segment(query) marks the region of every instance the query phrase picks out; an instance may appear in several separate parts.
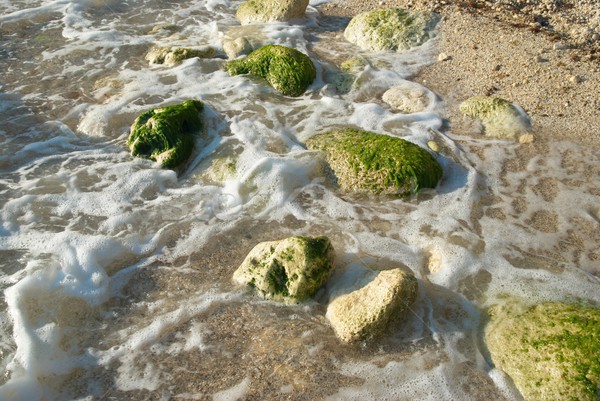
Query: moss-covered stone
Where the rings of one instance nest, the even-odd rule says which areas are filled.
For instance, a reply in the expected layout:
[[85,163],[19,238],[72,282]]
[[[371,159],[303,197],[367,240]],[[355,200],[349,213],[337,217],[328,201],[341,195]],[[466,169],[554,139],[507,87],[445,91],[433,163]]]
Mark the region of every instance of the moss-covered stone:
[[187,59],[196,57],[201,58],[210,58],[215,56],[216,52],[214,48],[208,46],[196,49],[186,48],[176,48],[154,47],[146,54],[145,59],[151,64],[163,64],[171,66],[176,65]]
[[285,95],[290,96],[301,96],[316,77],[316,70],[310,58],[298,50],[278,45],[267,45],[256,50],[249,55],[244,59],[231,61],[226,64],[225,68],[230,75],[249,74],[266,79],[273,88]]
[[326,315],[339,338],[346,342],[362,341],[376,338],[386,329],[392,316],[402,316],[417,297],[418,283],[414,275],[398,269],[392,269],[378,272],[372,271],[360,278],[356,285],[356,290],[338,296],[329,303]]
[[280,21],[287,21],[291,19],[303,17],[310,0],[248,0],[240,5],[236,13],[236,17],[242,25],[267,22]]
[[434,36],[434,30],[439,18],[435,13],[423,12],[392,8],[369,11],[359,14],[351,20],[344,33],[345,38],[350,42],[355,44],[365,51],[381,51],[388,50],[400,52],[422,44]]
[[202,124],[199,114],[203,108],[203,103],[196,100],[187,100],[181,104],[153,109],[145,112],[136,119],[131,128],[128,142],[132,155],[136,156],[145,157],[158,162],[163,168],[173,168],[183,163],[189,158],[194,146],[193,134],[201,130]]
[[530,121],[528,116],[523,110],[512,103],[504,99],[486,96],[475,96],[466,100],[459,106],[462,113],[468,116],[479,118],[483,125],[485,134],[494,137],[511,139],[526,133],[530,128]]
[[514,307],[494,308],[491,313],[491,320],[485,330],[485,339],[494,364],[509,375],[526,400],[598,400],[600,396],[600,309],[584,306],[559,303],[544,303],[524,310]]
[[324,152],[341,188],[350,191],[403,196],[414,193],[423,188],[435,188],[442,175],[442,168],[434,157],[425,150],[414,144],[403,139],[355,129],[340,129],[317,135],[309,139],[306,143],[308,149],[320,150]]
[[236,283],[252,286],[267,299],[289,303],[296,303],[304,301],[313,296],[326,281],[333,266],[334,252],[332,245],[327,237],[316,237],[316,238],[296,236],[279,241],[265,242],[256,245],[233,275],[233,279]]

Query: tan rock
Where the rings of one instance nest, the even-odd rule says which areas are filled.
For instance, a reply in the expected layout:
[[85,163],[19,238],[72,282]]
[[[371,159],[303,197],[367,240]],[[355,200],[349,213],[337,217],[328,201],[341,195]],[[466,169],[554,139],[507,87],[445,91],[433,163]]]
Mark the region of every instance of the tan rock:
[[371,339],[381,335],[388,325],[391,317],[403,314],[416,299],[418,284],[415,276],[400,269],[393,269],[379,272],[371,271],[361,277],[355,284],[357,290],[335,297],[328,306],[326,315],[339,338],[346,342],[352,342]]

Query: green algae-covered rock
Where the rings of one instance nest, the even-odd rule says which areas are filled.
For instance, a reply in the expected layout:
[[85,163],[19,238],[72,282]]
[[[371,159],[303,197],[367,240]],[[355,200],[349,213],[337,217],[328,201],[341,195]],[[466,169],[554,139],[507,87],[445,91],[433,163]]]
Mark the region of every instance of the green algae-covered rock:
[[310,0],[248,0],[240,5],[236,13],[236,17],[242,25],[267,22],[280,21],[287,21],[291,19],[303,17]]
[[493,137],[510,139],[522,134],[526,134],[530,127],[530,120],[526,113],[519,107],[504,99],[486,96],[474,96],[461,103],[460,110],[463,114],[480,119],[483,125],[485,134]]
[[141,114],[132,125],[128,142],[132,155],[148,158],[157,162],[164,168],[173,168],[185,162],[189,157],[193,149],[194,143],[193,134],[199,131],[202,125],[199,113],[203,108],[203,103],[196,100],[188,100],[180,104],[152,109]]
[[414,144],[403,139],[355,129],[340,129],[317,135],[309,139],[306,143],[308,149],[320,150],[325,152],[327,160],[337,179],[339,186],[343,189],[351,191],[362,192],[380,193],[401,196],[417,192],[420,188],[435,188],[442,175],[442,168],[434,157],[425,150]]
[[393,269],[377,272],[371,271],[360,278],[355,285],[358,289],[338,296],[330,302],[327,309],[326,316],[340,339],[346,342],[352,342],[373,339],[385,331],[392,316],[402,316],[416,299],[418,287],[418,283],[414,275],[398,269]]
[[297,236],[278,241],[264,242],[256,245],[233,275],[233,280],[239,284],[250,285],[260,292],[265,298],[288,303],[296,303],[301,302],[313,296],[326,281],[333,266],[334,252],[332,245],[327,237],[318,237],[314,238]]
[[281,93],[287,96],[301,96],[316,77],[316,70],[310,58],[298,50],[278,45],[266,45],[254,51],[244,59],[231,61],[226,64],[225,68],[230,75],[249,74],[266,79],[272,87]]
[[171,66],[176,65],[187,59],[196,57],[201,58],[212,58],[216,53],[215,49],[207,46],[207,47],[197,49],[185,48],[176,48],[154,47],[146,54],[145,59],[151,64],[163,64]]
[[351,20],[344,33],[345,38],[352,43],[367,51],[383,51],[388,50],[400,52],[422,44],[434,36],[434,29],[439,19],[438,15],[428,12],[422,12],[392,8],[369,11],[359,14]]
[[491,320],[485,330],[485,339],[495,366],[509,375],[526,400],[598,400],[600,396],[600,309],[560,303],[545,303],[520,311],[514,307],[497,308],[491,312]]

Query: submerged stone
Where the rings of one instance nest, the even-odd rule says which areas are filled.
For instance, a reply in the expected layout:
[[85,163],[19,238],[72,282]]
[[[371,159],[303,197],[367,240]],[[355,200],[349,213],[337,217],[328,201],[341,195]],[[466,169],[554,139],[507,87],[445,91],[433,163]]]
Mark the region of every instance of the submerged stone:
[[340,129],[317,135],[309,139],[306,143],[307,148],[323,151],[340,187],[349,191],[402,196],[414,193],[423,188],[435,188],[442,176],[442,168],[434,157],[427,151],[414,144],[403,139],[356,129]]
[[415,113],[424,111],[430,106],[431,100],[427,91],[423,88],[416,84],[405,83],[394,86],[385,92],[382,96],[383,101],[392,107],[404,113]]
[[313,296],[326,281],[333,266],[334,254],[334,249],[327,237],[318,237],[314,238],[297,236],[278,241],[264,242],[255,246],[247,256],[241,266],[234,272],[233,279],[236,283],[252,286],[267,299],[289,303],[296,303],[304,301]]
[[359,14],[351,20],[344,33],[345,38],[350,42],[367,51],[384,51],[388,50],[400,52],[422,44],[434,36],[434,30],[439,18],[435,13],[415,11],[396,8],[388,8],[369,11]]
[[527,133],[530,128],[530,120],[526,113],[518,106],[504,99],[486,96],[474,96],[461,103],[460,110],[463,114],[480,119],[483,125],[484,133],[489,136],[499,138],[513,139],[516,137]]
[[516,307],[498,308],[491,313],[491,320],[485,330],[485,339],[494,364],[510,376],[518,389],[526,400],[597,400],[600,393],[600,309],[585,306],[560,303],[544,303],[520,312]]
[[249,41],[246,37],[239,37],[232,40],[225,40],[223,43],[223,49],[229,59],[235,59],[243,55],[248,55],[253,51],[253,47]]
[[230,75],[249,74],[264,78],[275,89],[281,93],[288,96],[301,96],[316,77],[316,70],[310,58],[298,50],[278,45],[266,45],[254,51],[244,59],[231,61],[226,64],[225,68]]
[[151,64],[163,64],[171,66],[176,65],[187,59],[196,57],[201,58],[210,58],[215,56],[216,51],[213,47],[206,47],[197,49],[185,48],[176,48],[154,47],[146,54],[145,59]]
[[236,17],[242,25],[267,22],[280,21],[287,21],[291,19],[303,17],[310,0],[248,0],[240,5],[236,13]]
[[193,135],[201,129],[202,124],[199,114],[203,108],[203,103],[196,100],[188,100],[180,104],[152,109],[137,117],[131,128],[128,142],[132,155],[151,159],[157,162],[164,168],[173,168],[185,162],[191,154],[194,146],[194,139]]
[[382,334],[387,327],[392,317],[402,316],[416,299],[418,287],[418,282],[413,274],[404,272],[400,269],[392,269],[378,272],[372,271],[362,276],[355,285],[358,289],[338,296],[329,303],[326,315],[339,338],[346,342],[352,342],[373,339]]

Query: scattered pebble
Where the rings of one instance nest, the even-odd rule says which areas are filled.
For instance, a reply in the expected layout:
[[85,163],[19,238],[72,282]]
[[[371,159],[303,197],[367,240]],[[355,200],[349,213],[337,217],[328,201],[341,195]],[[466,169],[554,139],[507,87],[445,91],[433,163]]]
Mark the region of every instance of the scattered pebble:
[[519,137],[519,143],[522,144],[526,144],[533,143],[535,139],[533,135],[534,134],[527,133],[529,134],[524,134]]
[[438,56],[438,62],[441,62],[450,60],[451,58],[452,57],[445,53],[440,53]]
[[565,50],[570,48],[570,46],[569,45],[565,43],[559,42],[554,44],[553,47],[554,50]]
[[434,141],[432,140],[427,142],[427,146],[433,151],[437,153],[441,150],[440,149],[439,145]]

